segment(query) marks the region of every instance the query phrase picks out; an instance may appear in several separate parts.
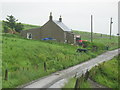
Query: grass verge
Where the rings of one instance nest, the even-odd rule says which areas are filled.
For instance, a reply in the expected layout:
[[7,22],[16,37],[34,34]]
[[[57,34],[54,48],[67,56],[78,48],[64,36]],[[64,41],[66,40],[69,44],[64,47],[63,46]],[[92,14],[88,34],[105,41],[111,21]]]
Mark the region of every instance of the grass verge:
[[92,79],[93,80],[100,84],[110,88],[118,88],[118,64],[119,66],[118,61],[118,57],[119,56],[115,57],[111,60],[100,64],[100,65],[95,67],[90,70],[90,76]]

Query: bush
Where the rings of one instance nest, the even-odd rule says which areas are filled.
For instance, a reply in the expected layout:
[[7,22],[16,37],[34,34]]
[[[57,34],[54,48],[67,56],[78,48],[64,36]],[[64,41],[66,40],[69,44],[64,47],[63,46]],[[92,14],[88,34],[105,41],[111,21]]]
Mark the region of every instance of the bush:
[[82,43],[87,47],[92,43],[88,41],[83,41]]
[[83,40],[84,47],[85,45],[87,49],[92,49],[96,48],[98,50],[104,50],[105,46],[104,44],[94,42],[84,41]]

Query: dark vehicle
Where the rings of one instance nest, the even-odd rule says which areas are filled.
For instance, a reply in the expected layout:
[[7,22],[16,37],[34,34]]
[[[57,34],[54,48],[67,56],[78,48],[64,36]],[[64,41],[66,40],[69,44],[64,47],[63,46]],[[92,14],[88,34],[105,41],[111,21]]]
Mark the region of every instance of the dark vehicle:
[[77,52],[85,52],[85,53],[89,50],[85,49],[77,49],[76,53]]

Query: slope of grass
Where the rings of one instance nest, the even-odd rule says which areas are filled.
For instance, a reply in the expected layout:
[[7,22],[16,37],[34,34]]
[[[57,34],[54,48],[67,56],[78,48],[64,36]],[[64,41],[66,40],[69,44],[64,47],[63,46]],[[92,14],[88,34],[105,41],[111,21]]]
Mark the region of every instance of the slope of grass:
[[[99,54],[105,51],[103,50],[98,51],[100,52],[94,52],[90,51],[87,53],[76,53],[77,46],[72,46],[68,44],[59,43],[55,42],[47,42],[43,41],[31,40],[23,39],[16,35],[8,34],[3,34],[3,38],[2,43],[3,44],[2,59],[3,63],[1,64],[3,65],[2,70],[3,82],[3,86],[4,88],[11,87],[15,87],[17,86],[28,82],[44,76],[56,71],[64,69],[90,59],[91,58],[95,57]],[[8,71],[8,80],[4,80],[5,74],[5,70],[7,69]],[[44,62],[46,62],[47,73],[45,70],[44,72]]]
[[99,66],[95,67],[90,70],[90,75],[93,80],[101,84],[110,88],[118,88],[118,64],[119,66],[118,61],[118,57],[116,57],[111,60],[101,64]]
[[[26,83],[44,76],[56,71],[64,69],[69,67],[80,63],[90,59],[91,58],[95,57],[103,52],[105,52],[105,50],[101,48],[96,52],[88,51],[88,53],[76,53],[76,49],[80,47],[74,46],[72,46],[68,44],[66,44],[55,42],[47,42],[43,41],[31,40],[24,39],[17,35],[7,34],[3,34],[3,39],[1,42],[3,45],[2,58],[3,64],[2,62],[3,68],[2,66],[3,87],[6,88],[15,87]],[[117,38],[118,37],[116,37],[109,40],[107,41],[107,39],[102,41],[102,44],[101,42],[97,42],[97,40],[96,39],[95,45],[97,45],[100,47],[104,47],[109,41],[109,45],[111,45],[111,49],[114,49],[118,47],[116,44],[118,43]],[[5,70],[7,69],[8,71],[8,80],[4,80],[5,74]],[[46,63],[47,73],[44,69],[44,61]],[[89,40],[89,37],[88,37],[83,38]],[[100,37],[98,40],[102,40]],[[114,44],[112,47],[112,44],[113,42]],[[87,32],[86,35],[88,35]],[[81,35],[83,35],[82,33]],[[112,41],[112,43],[110,42]],[[90,48],[89,46],[88,48]],[[114,39],[114,42],[113,41]]]
[[41,27],[40,26],[27,24],[22,24],[24,25],[24,29],[22,30],[27,30],[37,28]]

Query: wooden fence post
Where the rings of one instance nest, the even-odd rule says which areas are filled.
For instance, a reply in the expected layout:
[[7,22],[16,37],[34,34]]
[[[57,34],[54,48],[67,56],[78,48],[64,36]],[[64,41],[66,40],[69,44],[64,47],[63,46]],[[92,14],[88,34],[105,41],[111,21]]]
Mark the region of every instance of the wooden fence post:
[[89,73],[88,68],[85,74],[85,78],[84,81],[87,81],[89,77]]
[[6,68],[5,73],[5,80],[8,80],[8,70]]
[[79,88],[79,86],[80,82],[78,77],[75,84],[75,90],[78,90]]
[[44,71],[47,71],[46,62],[44,62]]
[[27,72],[29,70],[28,66],[27,68]]
[[77,78],[74,89],[76,90],[80,90],[80,84],[82,84],[84,80],[84,76],[83,73],[81,77]]
[[24,72],[24,68],[23,66],[23,70]]

